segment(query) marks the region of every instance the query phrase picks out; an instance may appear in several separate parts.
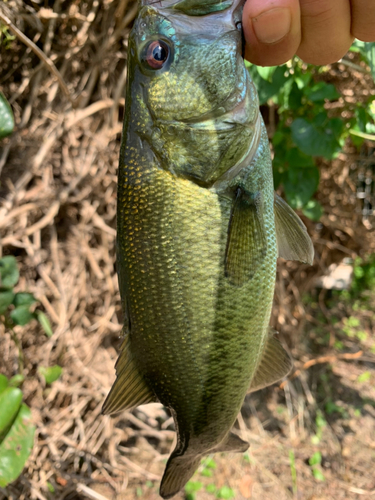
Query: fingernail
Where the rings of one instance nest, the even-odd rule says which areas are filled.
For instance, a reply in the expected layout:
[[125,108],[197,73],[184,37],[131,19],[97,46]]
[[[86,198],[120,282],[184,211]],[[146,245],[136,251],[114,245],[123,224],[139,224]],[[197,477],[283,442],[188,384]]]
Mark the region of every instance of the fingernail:
[[265,12],[253,18],[252,19],[253,28],[256,36],[259,42],[267,44],[275,43],[283,39],[289,32],[291,28],[291,13],[289,9],[285,8],[276,8]]

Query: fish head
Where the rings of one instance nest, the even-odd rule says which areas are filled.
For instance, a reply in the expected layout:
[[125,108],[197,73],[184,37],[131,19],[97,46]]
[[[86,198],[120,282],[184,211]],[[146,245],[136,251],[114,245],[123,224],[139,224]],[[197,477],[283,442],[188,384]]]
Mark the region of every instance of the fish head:
[[139,133],[148,144],[161,167],[175,175],[190,179],[200,185],[210,187],[226,172],[242,162],[248,157],[254,140],[259,112],[257,94],[251,82],[242,57],[243,41],[241,20],[243,0],[178,0],[168,0],[162,1],[142,0],[129,42],[130,91],[136,94],[132,99],[143,103],[141,129]]

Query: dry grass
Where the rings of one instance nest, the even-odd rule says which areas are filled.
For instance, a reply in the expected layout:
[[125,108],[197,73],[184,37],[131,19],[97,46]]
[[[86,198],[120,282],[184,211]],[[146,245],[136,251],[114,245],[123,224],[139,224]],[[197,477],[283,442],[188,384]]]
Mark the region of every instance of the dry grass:
[[[122,319],[115,265],[116,174],[124,105],[124,85],[126,77],[126,41],[137,3],[126,0],[60,0],[45,2],[11,0],[0,5],[1,20],[16,37],[8,49],[1,43],[0,87],[10,99],[17,124],[15,133],[2,143],[0,153],[0,254],[16,256],[22,270],[18,290],[29,290],[38,298],[52,322],[54,335],[47,340],[36,323],[27,328],[17,327],[25,358],[24,400],[31,406],[37,430],[33,453],[21,478],[5,490],[0,489],[0,499],[24,500],[33,499],[132,499],[137,497],[136,485],[159,479],[174,439],[172,420],[160,405],[150,405],[112,419],[100,415],[101,406],[114,378],[114,366]],[[350,168],[356,160],[354,151],[348,149],[332,166],[322,165],[323,179],[319,197],[327,211],[321,226],[309,222],[309,229],[314,239],[318,257],[313,268],[288,263],[280,266],[273,324],[285,333],[285,339],[297,358],[299,372],[291,383],[279,389],[270,389],[246,403],[237,428],[253,445],[252,462],[244,465],[241,458],[218,458],[219,482],[240,486],[239,498],[266,498],[293,498],[288,482],[279,478],[291,466],[286,458],[288,447],[306,443],[312,426],[317,403],[306,372],[311,368],[304,346],[296,348],[309,319],[300,297],[311,290],[316,276],[324,273],[330,263],[339,261],[346,255],[354,256],[375,247],[372,233],[362,225],[356,211],[355,185]],[[18,352],[6,330],[0,324],[0,371],[10,376],[16,373]],[[64,368],[62,379],[46,388],[37,375],[37,367],[59,364]],[[282,399],[288,412],[277,433],[272,430],[277,418],[273,412]],[[159,498],[152,485],[148,482],[141,498]],[[302,452],[299,468],[302,475],[310,472]],[[344,360],[332,353],[323,353],[332,357],[327,360],[342,366]],[[368,483],[361,483],[362,496],[370,493]],[[203,492],[199,498],[213,498]]]

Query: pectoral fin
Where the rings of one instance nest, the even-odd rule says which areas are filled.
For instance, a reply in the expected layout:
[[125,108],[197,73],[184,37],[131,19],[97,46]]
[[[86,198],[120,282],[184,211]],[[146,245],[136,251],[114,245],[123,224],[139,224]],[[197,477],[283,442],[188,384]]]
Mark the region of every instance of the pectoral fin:
[[237,286],[241,286],[251,279],[264,258],[266,251],[267,243],[263,220],[263,206],[261,193],[253,194],[246,193],[242,188],[238,188],[236,198],[233,204],[228,231],[228,236],[225,260],[225,273],[231,283]]
[[292,362],[288,354],[282,346],[278,339],[271,333],[268,338],[262,357],[250,385],[248,392],[254,392],[270,385],[285,377],[290,371],[292,367]]
[[279,257],[289,260],[295,260],[312,265],[314,257],[314,250],[312,242],[303,223],[296,213],[291,208],[280,196],[275,193],[275,201],[274,205],[275,211],[275,223]]
[[126,335],[121,348],[122,351],[116,364],[116,371],[117,377],[104,403],[102,410],[102,414],[112,414],[123,410],[127,410],[146,403],[157,402],[157,399],[150,389],[142,376],[137,369],[129,348],[129,335]]

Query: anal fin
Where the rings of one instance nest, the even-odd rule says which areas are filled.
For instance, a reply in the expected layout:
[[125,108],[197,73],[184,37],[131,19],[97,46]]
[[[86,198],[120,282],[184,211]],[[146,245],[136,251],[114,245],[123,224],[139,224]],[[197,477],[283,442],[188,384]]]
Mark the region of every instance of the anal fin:
[[245,452],[249,447],[249,443],[243,440],[238,436],[231,431],[227,436],[224,441],[215,447],[215,448],[211,451],[215,453],[220,452]]
[[303,223],[296,213],[292,209],[279,195],[275,193],[274,207],[275,209],[275,225],[279,256],[287,260],[295,260],[312,265],[314,257],[314,250],[312,242]]
[[254,392],[270,385],[278,381],[287,375],[290,371],[292,367],[292,362],[290,357],[277,338],[271,333],[268,338],[259,364],[251,382],[248,392]]
[[263,206],[261,193],[252,194],[245,192],[242,188],[238,188],[232,209],[228,230],[228,236],[225,259],[225,273],[231,283],[237,286],[241,286],[250,280],[259,267],[266,253],[267,243],[263,220]]
[[121,353],[116,363],[116,371],[117,377],[103,405],[102,414],[111,414],[130,409],[140,405],[158,401],[150,389],[142,376],[136,366],[132,355],[129,348],[130,337],[128,333],[124,339],[121,349]]

